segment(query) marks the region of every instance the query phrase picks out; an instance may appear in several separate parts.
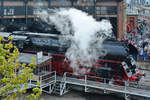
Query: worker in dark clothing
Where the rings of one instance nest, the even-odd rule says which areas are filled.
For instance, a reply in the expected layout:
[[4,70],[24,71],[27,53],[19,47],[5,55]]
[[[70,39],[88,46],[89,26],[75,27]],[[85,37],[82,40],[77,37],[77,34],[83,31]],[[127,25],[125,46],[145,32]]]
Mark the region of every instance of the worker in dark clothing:
[[137,60],[138,51],[136,47],[135,47],[130,41],[128,45],[129,49],[129,54],[132,55],[135,60]]

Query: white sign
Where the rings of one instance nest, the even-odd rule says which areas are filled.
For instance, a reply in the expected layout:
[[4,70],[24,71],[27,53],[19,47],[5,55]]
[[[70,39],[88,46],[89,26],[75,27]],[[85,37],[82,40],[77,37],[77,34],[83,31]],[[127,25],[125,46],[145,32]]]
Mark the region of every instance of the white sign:
[[42,59],[43,55],[43,54],[42,50],[41,52],[38,52],[37,55],[37,59]]
[[10,15],[14,15],[14,9],[4,9],[4,14],[5,16]]

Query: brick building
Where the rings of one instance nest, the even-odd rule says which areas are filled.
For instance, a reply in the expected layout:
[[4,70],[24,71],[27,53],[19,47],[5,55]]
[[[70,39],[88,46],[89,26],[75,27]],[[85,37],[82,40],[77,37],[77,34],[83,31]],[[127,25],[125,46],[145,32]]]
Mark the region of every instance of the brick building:
[[109,19],[113,26],[113,33],[114,33],[116,37],[120,38],[123,36],[125,23],[125,0],[1,0],[0,3],[0,24],[5,24],[14,21],[12,22],[21,23],[19,22],[24,23],[24,22],[29,23],[35,20],[36,18],[35,13],[36,13],[34,9],[35,7],[35,2],[39,2],[43,5],[37,5],[45,8],[54,8],[65,7],[63,8],[70,7],[74,7],[78,9],[82,10],[92,15],[98,20],[105,19]]

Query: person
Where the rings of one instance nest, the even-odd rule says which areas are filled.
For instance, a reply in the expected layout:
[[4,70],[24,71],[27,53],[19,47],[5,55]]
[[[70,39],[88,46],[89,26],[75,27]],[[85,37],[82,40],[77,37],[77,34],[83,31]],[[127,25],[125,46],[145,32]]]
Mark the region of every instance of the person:
[[129,53],[136,61],[137,59],[138,52],[137,48],[133,45],[131,41],[129,41],[128,45],[129,51]]
[[143,46],[143,56],[144,60],[147,60],[149,58],[148,55],[148,42],[144,42],[142,46]]
[[144,58],[144,50],[141,46],[139,49],[139,60],[143,60]]
[[148,58],[148,45],[145,45],[144,50],[144,54],[143,52],[144,58],[144,60],[148,60],[149,56]]
[[148,52],[147,53],[149,61],[150,59],[150,43],[148,46]]

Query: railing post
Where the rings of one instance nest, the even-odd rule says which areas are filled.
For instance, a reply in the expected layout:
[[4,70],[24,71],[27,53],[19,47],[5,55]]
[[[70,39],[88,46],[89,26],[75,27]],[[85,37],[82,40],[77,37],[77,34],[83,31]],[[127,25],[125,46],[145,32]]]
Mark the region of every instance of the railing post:
[[66,73],[67,75],[66,71],[63,76],[63,80],[61,80],[65,83],[62,84],[64,85],[60,84],[61,89],[60,87],[60,95],[63,95],[64,92],[66,92]]
[[40,76],[40,85],[42,82],[42,76]]
[[85,92],[87,92],[87,75],[85,75]]
[[40,76],[40,88],[42,91],[42,86],[41,88],[42,82],[42,76]]
[[63,93],[63,87],[61,83],[60,85],[60,91],[59,89],[60,93],[60,97]]
[[49,84],[49,93],[53,92],[52,91],[51,84]]
[[66,75],[67,73],[65,71],[64,78],[64,82],[66,82]]
[[56,82],[56,71],[54,71],[55,76],[54,74],[55,78],[55,84]]
[[104,93],[106,93],[106,79],[104,77]]
[[125,93],[126,91],[126,84],[127,84],[125,80]]
[[29,83],[30,85],[29,85],[31,89],[31,78],[30,76],[30,80]]
[[125,94],[125,100],[129,100],[129,97],[126,92],[127,92],[127,81],[125,81],[125,90],[124,88]]

